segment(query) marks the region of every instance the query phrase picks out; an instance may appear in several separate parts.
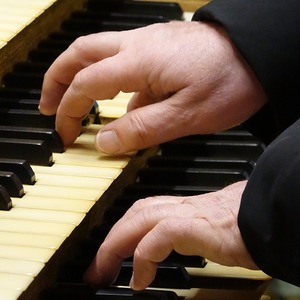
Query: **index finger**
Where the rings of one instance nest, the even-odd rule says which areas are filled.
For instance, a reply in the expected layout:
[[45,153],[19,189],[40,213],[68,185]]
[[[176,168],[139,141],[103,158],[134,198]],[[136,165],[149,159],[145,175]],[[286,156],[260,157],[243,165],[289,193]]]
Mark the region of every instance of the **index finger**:
[[120,40],[117,32],[107,32],[105,33],[93,34],[78,38],[75,42],[70,45],[68,49],[61,54],[53,63],[45,74],[40,101],[40,111],[46,115],[51,115],[55,114],[62,98],[77,73],[81,70],[107,57],[113,56],[118,53],[120,45]]
[[[115,224],[103,243],[100,247],[94,260],[88,269],[85,274],[85,280],[89,283],[96,286],[100,285],[103,286],[107,285],[113,282],[121,267],[121,264],[124,259],[133,255],[136,248],[143,239],[161,220],[175,217],[180,219],[185,215],[191,215],[195,212],[194,208],[189,205],[176,205],[181,202],[176,200],[172,202],[174,203],[166,204],[161,203],[161,205],[146,206],[147,209],[137,212],[135,216],[131,218],[122,218]],[[155,240],[158,248],[167,246],[161,244],[159,240]],[[166,251],[162,251],[163,253],[168,252],[169,247],[167,247]]]

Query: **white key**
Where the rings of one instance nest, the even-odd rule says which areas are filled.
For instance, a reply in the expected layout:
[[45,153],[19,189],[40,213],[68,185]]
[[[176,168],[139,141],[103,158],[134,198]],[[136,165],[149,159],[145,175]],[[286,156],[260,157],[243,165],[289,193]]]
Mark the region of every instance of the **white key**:
[[5,31],[13,33],[17,33],[23,29],[26,25],[25,24],[21,24],[10,22],[4,22],[2,19],[0,25],[1,31]]
[[[1,296],[1,289],[7,289],[20,291],[24,291],[31,283],[34,279],[33,277],[29,276],[15,274],[1,273],[0,274],[0,294]],[[0,297],[0,299],[5,299],[3,298],[2,298]]]
[[25,195],[21,198],[12,198],[13,206],[15,208],[23,208],[38,209],[53,210],[73,212],[87,213],[91,208],[94,205],[95,201],[90,200],[90,201],[74,199],[53,198],[41,197],[37,197]]
[[0,39],[0,49],[4,47],[7,43],[6,41],[1,41]]
[[127,156],[113,157],[104,155],[100,155],[96,157],[95,155],[91,156],[83,154],[77,154],[66,152],[64,153],[53,153],[53,159],[55,163],[56,164],[71,165],[75,165],[93,167],[107,167],[118,168],[123,169],[128,163],[130,159],[131,158]]
[[0,288],[0,299],[7,300],[14,300],[18,299],[22,292],[21,290],[16,290],[4,288]]
[[4,258],[0,258],[0,273],[18,274],[32,277],[36,277],[42,269],[44,267],[44,263],[34,261],[18,260],[8,259]]
[[36,175],[36,183],[34,186],[38,185],[58,187],[58,186],[63,187],[73,187],[71,188],[81,187],[87,189],[97,189],[97,188],[106,190],[111,184],[113,181],[112,179],[102,178],[97,178],[77,176],[68,176],[53,174],[45,174],[35,173]]
[[17,246],[36,247],[42,248],[53,249],[58,250],[61,245],[65,239],[65,237],[52,235],[52,236],[48,235],[32,234],[21,233],[11,232],[0,232],[0,245],[13,245]]
[[7,42],[11,40],[15,35],[16,37],[16,33],[14,33],[10,31],[0,30],[0,41],[3,42]]
[[100,188],[96,189],[92,189],[63,187],[54,187],[34,185],[31,186],[29,185],[24,186],[24,187],[26,195],[31,196],[39,197],[56,198],[74,199],[81,200],[88,200],[97,201],[101,196],[105,190]]
[[42,248],[26,247],[22,246],[4,245],[0,245],[0,258],[22,260],[40,262],[44,263],[48,262],[51,257],[55,252],[55,250],[51,249]]
[[43,210],[33,209],[21,208],[17,208],[13,207],[10,211],[0,211],[0,219],[20,220],[50,222],[54,222],[60,224],[65,224],[78,225],[82,221],[85,216],[85,213],[78,213],[65,211]]
[[82,176],[100,178],[106,178],[115,179],[119,176],[122,171],[123,170],[119,168],[105,167],[99,167],[79,165],[65,165],[56,163],[50,167],[40,166],[32,166],[32,168],[35,173],[44,174],[66,175],[71,176]]
[[51,235],[66,237],[70,235],[70,234],[74,229],[76,225],[49,222],[29,221],[24,220],[0,219],[0,232],[13,232],[30,234]]

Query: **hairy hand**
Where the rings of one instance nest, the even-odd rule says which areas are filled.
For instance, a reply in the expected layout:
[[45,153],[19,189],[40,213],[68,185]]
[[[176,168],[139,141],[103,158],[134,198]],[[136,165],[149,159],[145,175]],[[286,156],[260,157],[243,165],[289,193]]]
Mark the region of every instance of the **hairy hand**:
[[237,217],[241,198],[246,182],[244,181],[229,186],[220,191],[192,197],[176,197],[166,196],[147,198],[136,202],[114,226],[99,249],[95,259],[85,275],[86,280],[93,285],[106,285],[112,283],[119,271],[123,259],[134,255],[134,275],[131,280],[131,287],[137,290],[144,289],[151,283],[155,276],[157,263],[163,261],[173,250],[184,255],[198,255],[221,264],[231,266],[240,266],[253,269],[257,269],[244,244],[237,223]]
[[95,99],[101,100],[111,98],[120,92],[136,92],[129,104],[127,114],[104,127],[96,137],[96,146],[107,153],[116,154],[144,148],[182,136],[199,133],[210,133],[228,128],[239,124],[260,109],[265,102],[265,95],[252,72],[236,50],[223,30],[217,25],[198,22],[172,22],[165,24],[157,24],[135,30],[120,32],[106,32],[79,38],[62,54],[57,59],[45,74],[39,110],[46,115],[57,114],[56,127],[66,146],[70,144],[77,138],[81,128],[81,121],[89,112]]

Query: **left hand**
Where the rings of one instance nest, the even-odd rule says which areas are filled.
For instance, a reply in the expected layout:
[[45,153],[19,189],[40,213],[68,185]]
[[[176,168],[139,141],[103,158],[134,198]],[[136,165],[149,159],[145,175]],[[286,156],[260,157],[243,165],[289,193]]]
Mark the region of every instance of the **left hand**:
[[134,272],[130,284],[133,289],[138,290],[146,288],[155,278],[157,264],[165,259],[173,250],[184,255],[197,255],[205,257],[210,260],[225,265],[246,267],[252,269],[257,269],[244,244],[237,223],[237,217],[242,193],[246,184],[246,181],[233,184],[219,191],[197,196],[185,197],[164,196],[148,198],[136,202],[114,226],[101,246],[94,260],[85,275],[86,280],[93,285],[104,285],[112,283],[119,271],[123,259],[134,255]]
[[58,57],[45,74],[40,103],[40,112],[47,115],[56,114],[56,128],[66,146],[72,144],[78,136],[81,130],[82,119],[89,113],[95,99],[101,100],[112,98],[121,91],[135,93],[128,106],[128,113],[102,128],[96,138],[96,148],[110,154],[120,154],[153,146],[180,137],[193,134],[206,134],[230,128],[243,122],[259,110],[267,100],[260,84],[250,68],[236,49],[223,28],[217,24],[197,22],[169,22],[171,23],[156,24],[133,30],[118,32],[104,32],[79,38],[63,53]]

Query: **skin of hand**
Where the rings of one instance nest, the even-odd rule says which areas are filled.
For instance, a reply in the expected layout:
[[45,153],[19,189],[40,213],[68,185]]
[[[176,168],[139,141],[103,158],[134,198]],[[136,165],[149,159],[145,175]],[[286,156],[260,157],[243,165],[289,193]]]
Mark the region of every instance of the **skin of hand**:
[[205,257],[210,260],[227,266],[239,266],[253,269],[257,269],[244,244],[237,223],[237,217],[242,193],[246,184],[246,180],[231,185],[219,191],[191,197],[180,197],[164,196],[148,198],[136,202],[114,226],[99,249],[95,258],[85,275],[85,280],[95,286],[106,285],[112,283],[119,271],[123,259],[134,255],[134,266],[130,286],[136,290],[144,289],[151,283],[155,276],[157,263],[161,262],[170,254],[173,249],[177,252],[184,255],[197,255]]
[[131,31],[98,33],[77,39],[65,52],[60,55],[45,74],[40,103],[40,112],[46,115],[56,114],[56,128],[66,145],[70,145],[80,133],[82,120],[89,112],[95,99],[100,100],[112,98],[121,91],[135,93],[128,106],[128,112],[122,117],[105,126],[97,135],[95,141],[96,148],[110,154],[119,154],[152,146],[172,139],[191,134],[205,134],[223,130],[241,123],[260,109],[266,101],[265,94],[251,70],[241,57],[222,28],[215,24],[196,22],[172,22],[163,24],[156,24]]

